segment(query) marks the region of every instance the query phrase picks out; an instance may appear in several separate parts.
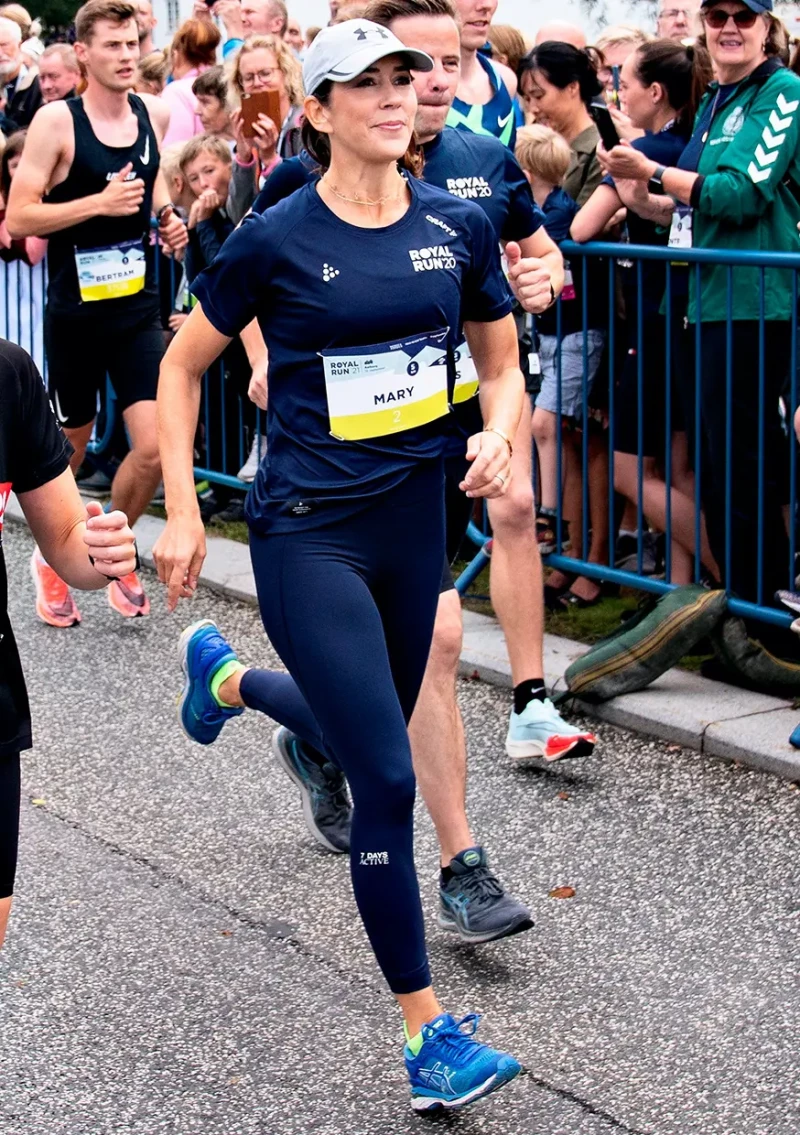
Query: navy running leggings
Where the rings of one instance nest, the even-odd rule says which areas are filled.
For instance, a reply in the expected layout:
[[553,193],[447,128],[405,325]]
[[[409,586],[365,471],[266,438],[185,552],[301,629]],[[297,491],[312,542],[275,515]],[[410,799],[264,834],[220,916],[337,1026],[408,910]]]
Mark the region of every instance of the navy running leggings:
[[[260,710],[330,757],[347,775],[354,806],[351,835],[351,873],[357,905],[381,970],[394,994],[415,992],[430,985],[419,891],[413,856],[413,815],[415,784],[407,728],[425,672],[434,625],[444,553],[443,474],[440,462],[426,462],[399,486],[356,515],[321,529],[263,536],[251,531],[250,546],[262,619],[267,635],[292,676],[264,670],[249,670],[241,682],[241,696],[248,707]],[[412,537],[401,544],[399,537],[407,533]]]

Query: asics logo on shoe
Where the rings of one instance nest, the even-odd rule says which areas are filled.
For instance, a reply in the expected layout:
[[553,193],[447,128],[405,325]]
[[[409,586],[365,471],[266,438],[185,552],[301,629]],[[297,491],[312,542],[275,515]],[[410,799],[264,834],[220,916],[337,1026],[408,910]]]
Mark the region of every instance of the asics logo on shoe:
[[427,1068],[419,1069],[416,1075],[426,1086],[436,1089],[438,1091],[454,1094],[454,1090],[451,1082],[452,1070],[447,1066],[438,1061],[433,1068]]
[[415,250],[409,250],[409,255],[416,272],[435,270],[456,269],[456,260],[448,246],[439,245]]
[[322,270],[322,277],[325,282],[330,282],[340,274],[339,270],[325,263]]
[[387,851],[375,852],[370,851],[368,852],[361,851],[360,856],[360,865],[389,865],[389,856]]

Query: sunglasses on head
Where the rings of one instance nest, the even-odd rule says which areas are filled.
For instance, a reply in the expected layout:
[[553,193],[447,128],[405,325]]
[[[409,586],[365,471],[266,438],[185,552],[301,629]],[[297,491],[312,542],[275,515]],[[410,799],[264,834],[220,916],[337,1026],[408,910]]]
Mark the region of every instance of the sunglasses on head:
[[749,9],[744,9],[733,13],[717,8],[713,8],[703,15],[704,22],[710,27],[717,30],[724,28],[729,20],[733,20],[737,28],[749,28],[753,27],[758,17],[757,13]]

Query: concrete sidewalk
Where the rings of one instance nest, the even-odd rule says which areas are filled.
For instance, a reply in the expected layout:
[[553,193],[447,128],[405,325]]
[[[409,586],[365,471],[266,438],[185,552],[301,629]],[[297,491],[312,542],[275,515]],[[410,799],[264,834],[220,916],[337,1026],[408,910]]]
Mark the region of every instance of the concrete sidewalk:
[[[800,719],[800,713],[790,701],[751,692],[711,680],[694,673],[673,669],[645,690],[598,705],[575,700],[580,712],[609,723],[795,781],[800,781],[800,754],[787,740]],[[464,644],[461,660],[462,673],[499,686],[511,687],[511,674],[503,632],[495,618],[464,611]],[[200,582],[227,597],[256,603],[256,590],[247,546],[220,537],[207,537],[207,555]],[[564,674],[568,666],[587,649],[584,645],[559,636],[545,635],[545,680],[554,692],[565,689]],[[141,558],[149,566],[153,566],[152,548],[166,522],[152,516],[143,516],[135,527]],[[10,519],[25,520],[14,496],[5,511]]]

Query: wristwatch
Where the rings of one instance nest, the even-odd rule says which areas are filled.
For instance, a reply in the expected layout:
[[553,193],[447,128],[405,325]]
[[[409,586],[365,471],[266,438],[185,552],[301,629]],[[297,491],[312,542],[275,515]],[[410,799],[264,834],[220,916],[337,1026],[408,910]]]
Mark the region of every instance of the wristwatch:
[[663,176],[666,171],[666,167],[658,165],[648,182],[648,191],[652,194],[658,195],[664,193],[663,182]]
[[168,211],[175,213],[175,206],[170,202],[161,207],[156,214],[156,219],[158,224],[161,225],[164,214]]

